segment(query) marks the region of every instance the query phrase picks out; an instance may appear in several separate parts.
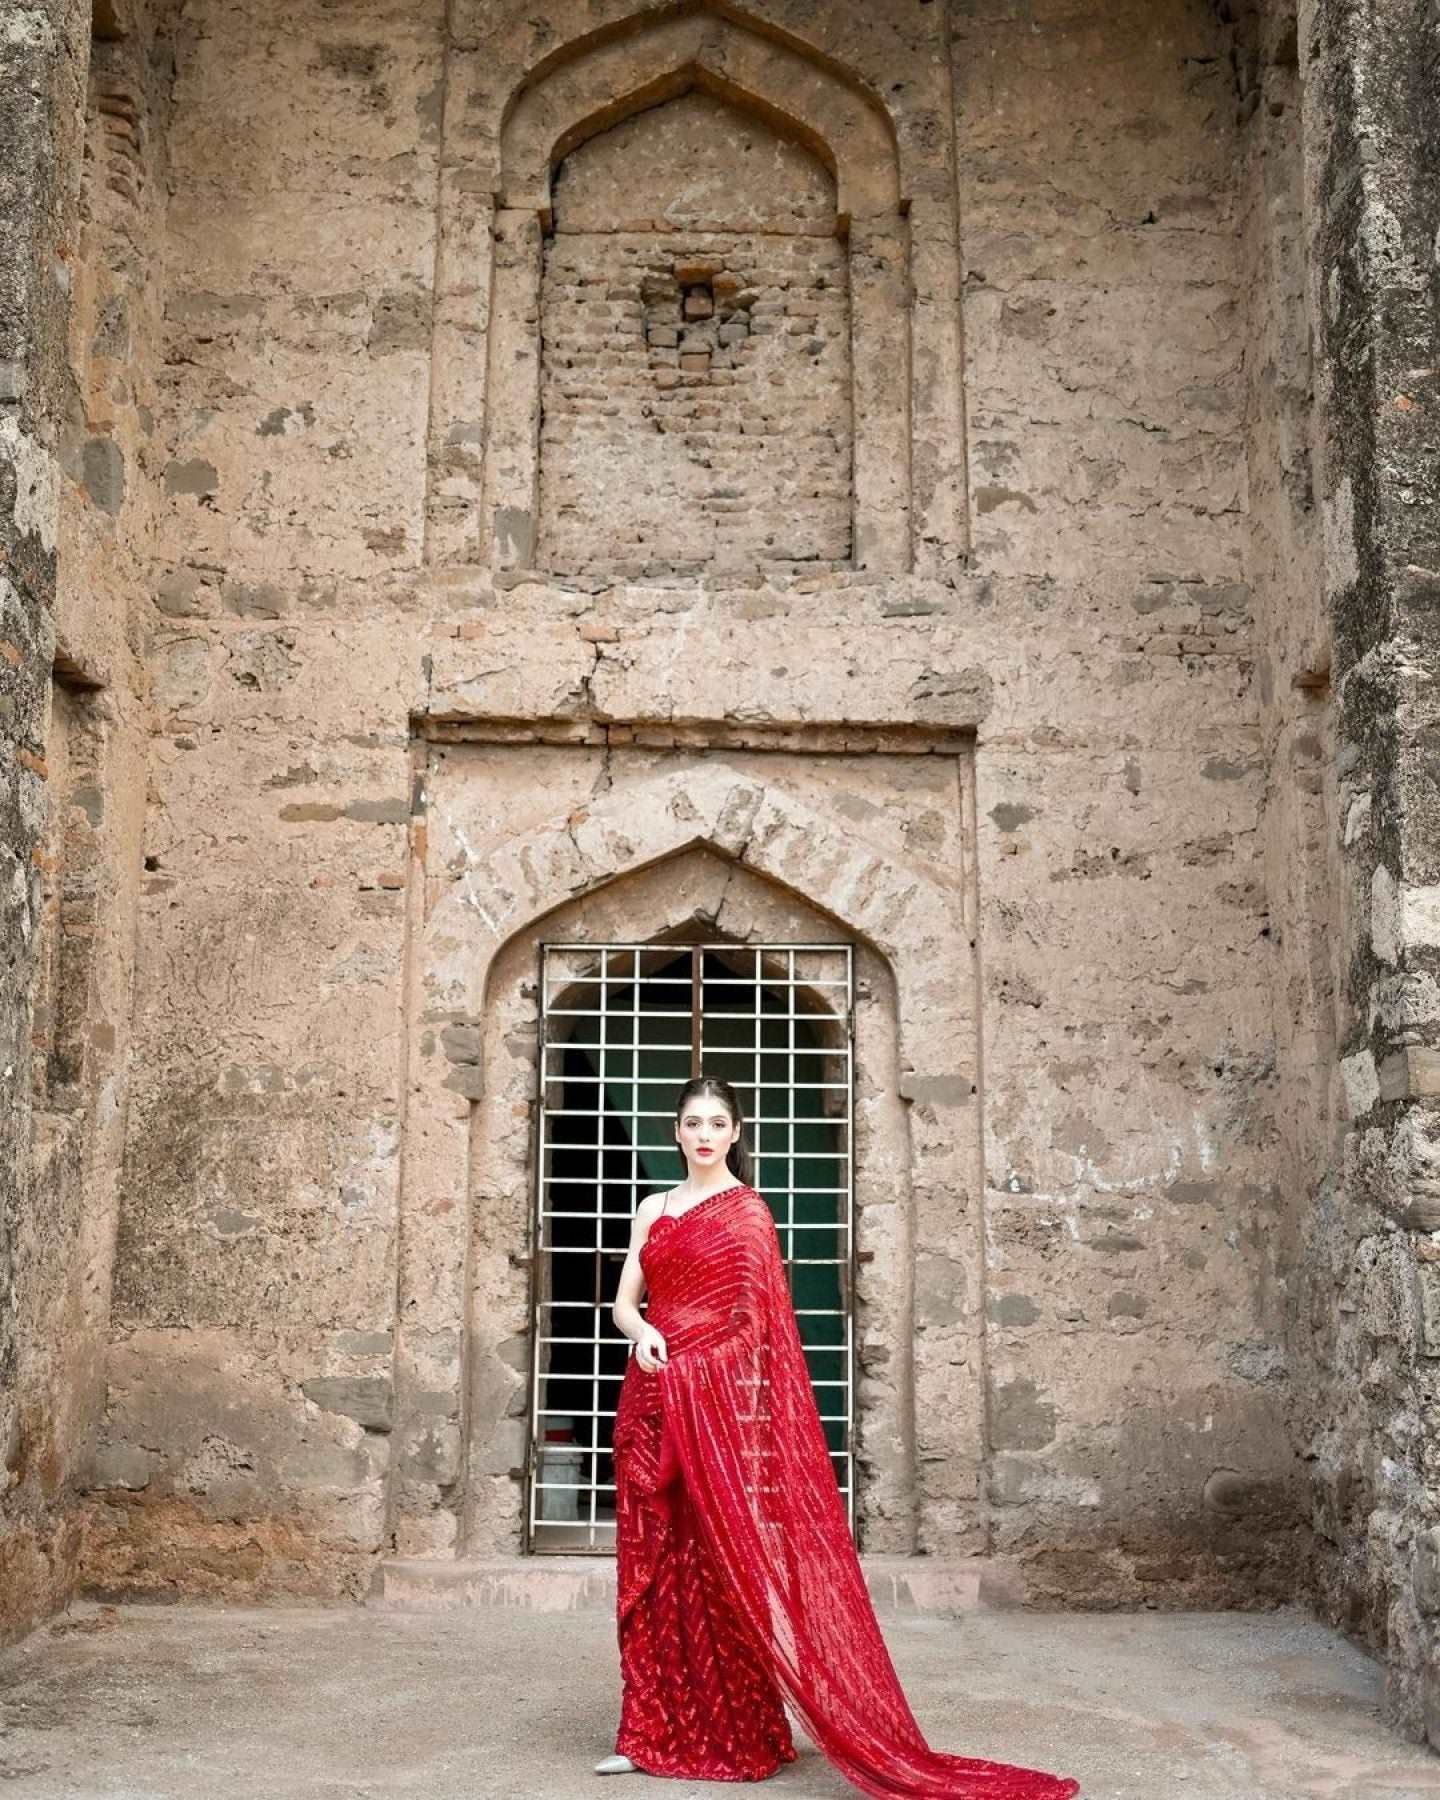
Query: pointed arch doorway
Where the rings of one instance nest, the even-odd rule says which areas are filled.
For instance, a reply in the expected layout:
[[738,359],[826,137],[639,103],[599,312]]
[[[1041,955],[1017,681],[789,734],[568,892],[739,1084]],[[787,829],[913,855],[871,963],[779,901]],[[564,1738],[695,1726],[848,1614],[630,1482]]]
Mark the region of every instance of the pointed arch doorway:
[[721,1075],[736,1087],[751,1124],[754,1182],[774,1212],[817,1404],[854,1531],[854,957],[849,943],[706,943],[542,943],[539,948],[540,1025],[534,1169],[531,1395],[525,1507],[527,1552],[546,1554],[614,1552],[614,1487],[609,1436],[630,1348],[609,1319],[638,1201],[676,1184],[684,1172],[672,1134],[674,1094],[694,1072]]

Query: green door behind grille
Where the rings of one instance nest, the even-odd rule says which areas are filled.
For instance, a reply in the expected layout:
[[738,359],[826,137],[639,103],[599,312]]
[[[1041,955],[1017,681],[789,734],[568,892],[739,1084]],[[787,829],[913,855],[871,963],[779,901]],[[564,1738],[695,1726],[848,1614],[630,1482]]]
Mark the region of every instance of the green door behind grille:
[[775,1216],[820,1415],[853,1523],[851,1249],[852,963],[849,945],[669,945],[543,946],[532,1423],[527,1509],[528,1545],[534,1551],[592,1552],[613,1547],[614,1495],[609,1433],[630,1347],[609,1318],[636,1204],[647,1195],[677,1185],[686,1170],[673,1136],[674,1099],[695,1068],[731,1081],[746,1111],[756,1185]]

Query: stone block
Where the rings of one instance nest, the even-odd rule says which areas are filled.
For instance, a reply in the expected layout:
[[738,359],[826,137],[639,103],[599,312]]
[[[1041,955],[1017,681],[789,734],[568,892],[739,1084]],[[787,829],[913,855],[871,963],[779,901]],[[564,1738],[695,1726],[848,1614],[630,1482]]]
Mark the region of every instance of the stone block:
[[1412,1555],[1412,1590],[1417,1608],[1425,1615],[1440,1615],[1440,1527],[1432,1526],[1420,1529],[1415,1536]]
[[1056,1433],[1057,1407],[1039,1394],[1035,1381],[1026,1376],[996,1385],[991,1407],[991,1442],[996,1449],[1015,1450],[1042,1449],[1054,1441]]
[[84,1481],[90,1489],[121,1488],[137,1492],[148,1486],[153,1470],[162,1459],[155,1453],[138,1446],[121,1442],[99,1446],[91,1457]]
[[1440,1096],[1440,1050],[1426,1046],[1410,1045],[1393,1052],[1379,1065],[1378,1076],[1379,1098],[1384,1101],[1415,1098],[1432,1098]]
[[1418,1339],[1417,1349],[1422,1356],[1429,1358],[1440,1357],[1440,1263],[1420,1262],[1415,1266],[1414,1275],[1416,1291]]
[[111,436],[97,436],[86,440],[82,454],[82,483],[94,504],[108,513],[118,514],[124,502],[126,487],[126,468],[123,448]]
[[446,1088],[469,1100],[477,1101],[483,1099],[485,1093],[483,1072],[477,1064],[456,1064],[442,1084]]
[[453,1023],[442,1028],[440,1039],[443,1052],[449,1061],[458,1064],[478,1063],[482,1053],[482,1034],[479,1026]]
[[367,1428],[387,1432],[391,1430],[393,1422],[393,1384],[387,1376],[331,1376],[302,1381],[301,1386],[306,1397],[324,1410],[349,1417]]
[[171,617],[189,617],[202,615],[207,609],[202,597],[199,577],[194,571],[182,569],[158,581],[153,601],[159,611]]

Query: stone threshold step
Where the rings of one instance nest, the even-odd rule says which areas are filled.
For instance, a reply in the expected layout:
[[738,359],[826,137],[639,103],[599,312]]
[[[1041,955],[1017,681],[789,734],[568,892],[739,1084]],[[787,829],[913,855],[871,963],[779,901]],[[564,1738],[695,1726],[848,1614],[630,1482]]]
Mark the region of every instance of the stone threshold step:
[[[371,1608],[431,1612],[469,1606],[498,1606],[542,1612],[614,1611],[616,1576],[613,1556],[548,1555],[445,1559],[391,1558],[379,1563],[366,1601]],[[860,1562],[876,1612],[949,1616],[979,1610],[1015,1610],[1025,1604],[1025,1585],[1020,1571],[1003,1559],[865,1555]]]

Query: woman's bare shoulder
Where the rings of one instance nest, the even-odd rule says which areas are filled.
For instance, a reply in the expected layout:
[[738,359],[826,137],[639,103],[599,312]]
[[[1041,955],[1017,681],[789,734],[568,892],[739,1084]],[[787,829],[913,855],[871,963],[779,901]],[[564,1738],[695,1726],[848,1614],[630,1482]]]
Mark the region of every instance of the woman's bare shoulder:
[[666,1197],[665,1193],[647,1195],[636,1205],[631,1224],[630,1249],[632,1255],[638,1252],[647,1241],[652,1227],[663,1208]]

